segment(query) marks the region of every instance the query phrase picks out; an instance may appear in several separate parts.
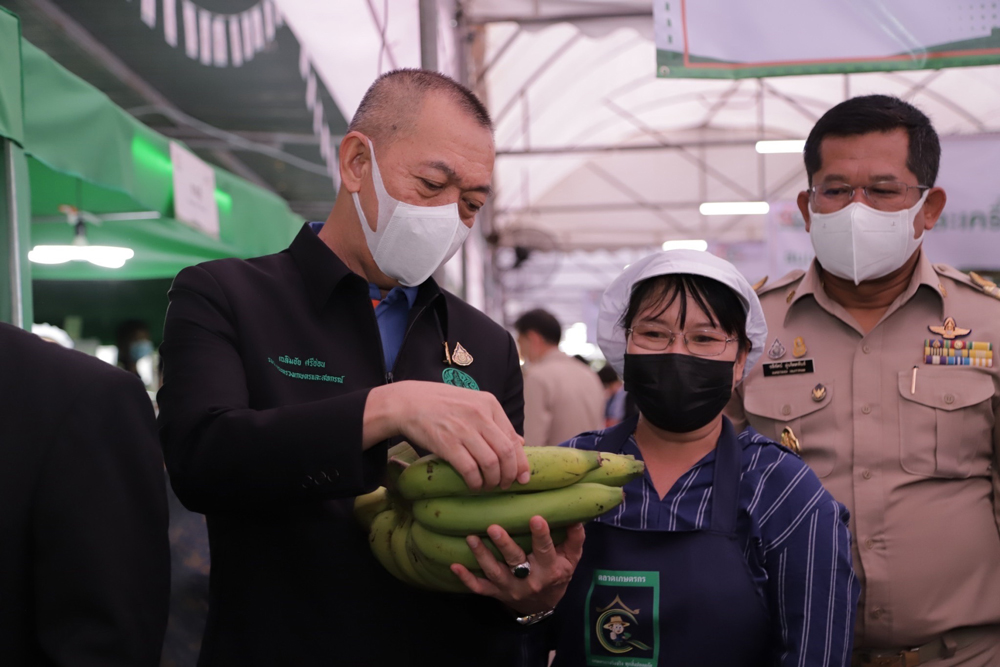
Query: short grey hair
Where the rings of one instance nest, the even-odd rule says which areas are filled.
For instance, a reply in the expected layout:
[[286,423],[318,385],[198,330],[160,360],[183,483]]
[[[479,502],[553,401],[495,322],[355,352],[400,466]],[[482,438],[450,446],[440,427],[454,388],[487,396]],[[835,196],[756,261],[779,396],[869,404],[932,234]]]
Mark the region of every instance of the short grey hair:
[[456,103],[462,111],[484,128],[493,131],[493,124],[486,107],[473,92],[453,79],[434,71],[411,68],[404,68],[388,72],[380,76],[366,91],[349,126],[348,131],[358,131],[371,138],[373,142],[385,145],[412,128],[416,121],[426,95],[431,92],[443,94]]

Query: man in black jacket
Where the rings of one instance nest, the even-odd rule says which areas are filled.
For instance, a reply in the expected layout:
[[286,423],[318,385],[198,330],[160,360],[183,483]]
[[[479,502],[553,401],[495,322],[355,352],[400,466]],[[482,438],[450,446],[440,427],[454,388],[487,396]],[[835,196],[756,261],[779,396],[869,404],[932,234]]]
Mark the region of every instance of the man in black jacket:
[[68,349],[6,324],[0,324],[0,665],[30,665],[152,667],[158,665],[167,619],[170,568],[167,534],[167,511],[162,457],[156,435],[152,404],[139,379],[92,357]]
[[503,550],[507,564],[493,563],[474,587],[508,604],[481,596],[428,593],[405,586],[386,572],[371,555],[366,534],[351,517],[353,498],[383,483],[387,444],[402,438],[453,463],[472,488],[503,486],[529,477],[520,435],[523,418],[522,384],[516,346],[508,333],[428,277],[458,250],[490,190],[494,151],[489,115],[474,95],[448,78],[431,72],[400,70],[381,77],[365,96],[340,147],[341,195],[319,233],[306,224],[286,252],[246,261],[222,260],[186,269],[175,278],[165,328],[165,381],[159,395],[161,434],[173,487],[188,508],[207,514],[212,555],[209,617],[199,665],[512,665],[520,662],[522,628],[513,617],[545,611],[562,595],[582,548],[582,527],[555,549],[544,525],[537,531],[533,569],[527,580],[514,579],[508,568],[524,560],[524,553],[509,540]]

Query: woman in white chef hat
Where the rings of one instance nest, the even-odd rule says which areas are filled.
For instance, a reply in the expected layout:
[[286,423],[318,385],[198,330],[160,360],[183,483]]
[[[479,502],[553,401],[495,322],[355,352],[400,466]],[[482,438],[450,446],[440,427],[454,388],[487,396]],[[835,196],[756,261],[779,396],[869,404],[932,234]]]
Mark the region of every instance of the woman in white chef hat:
[[598,332],[600,347],[640,409],[638,415],[606,430],[581,435],[564,445],[631,455],[646,462],[645,474],[625,485],[625,503],[587,525],[583,556],[552,622],[557,640],[555,665],[678,665],[682,666],[849,665],[859,587],[852,569],[847,510],[833,499],[810,469],[792,452],[748,429],[738,434],[723,412],[734,388],[760,358],[767,330],[759,300],[746,279],[729,263],[706,252],[675,250],[656,253],[629,266],[607,289],[601,303]]

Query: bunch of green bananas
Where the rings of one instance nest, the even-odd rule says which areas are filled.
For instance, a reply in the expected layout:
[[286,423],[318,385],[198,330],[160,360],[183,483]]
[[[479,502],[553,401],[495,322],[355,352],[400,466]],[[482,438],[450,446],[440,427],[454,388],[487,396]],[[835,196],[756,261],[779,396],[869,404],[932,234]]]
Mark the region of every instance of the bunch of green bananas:
[[480,566],[464,537],[478,534],[499,560],[504,558],[486,534],[487,527],[497,523],[528,553],[532,550],[529,520],[538,514],[547,520],[556,545],[566,540],[565,526],[595,518],[623,502],[622,486],[643,473],[644,463],[629,456],[559,447],[524,447],[532,476],[527,484],[514,483],[508,490],[472,491],[451,465],[434,455],[420,458],[410,445],[402,442],[389,450],[388,485],[356,498],[354,508],[356,518],[369,532],[369,542],[374,555],[389,572],[406,583],[426,589],[453,592],[469,592],[449,567],[457,562],[481,577]]

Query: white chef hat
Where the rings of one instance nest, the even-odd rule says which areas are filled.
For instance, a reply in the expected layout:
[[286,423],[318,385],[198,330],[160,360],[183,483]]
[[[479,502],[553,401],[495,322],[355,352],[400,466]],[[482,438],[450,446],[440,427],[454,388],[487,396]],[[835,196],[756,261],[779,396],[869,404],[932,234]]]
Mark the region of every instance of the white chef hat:
[[736,294],[747,313],[746,333],[752,346],[747,358],[743,374],[744,379],[762,354],[767,338],[767,327],[760,302],[752,286],[732,264],[708,252],[686,249],[676,249],[656,253],[641,259],[628,266],[610,285],[603,294],[600,306],[597,337],[599,345],[605,357],[620,376],[624,377],[624,358],[626,347],[626,332],[620,322],[628,307],[634,286],[649,278],[670,274],[693,274],[711,278],[731,288]]

